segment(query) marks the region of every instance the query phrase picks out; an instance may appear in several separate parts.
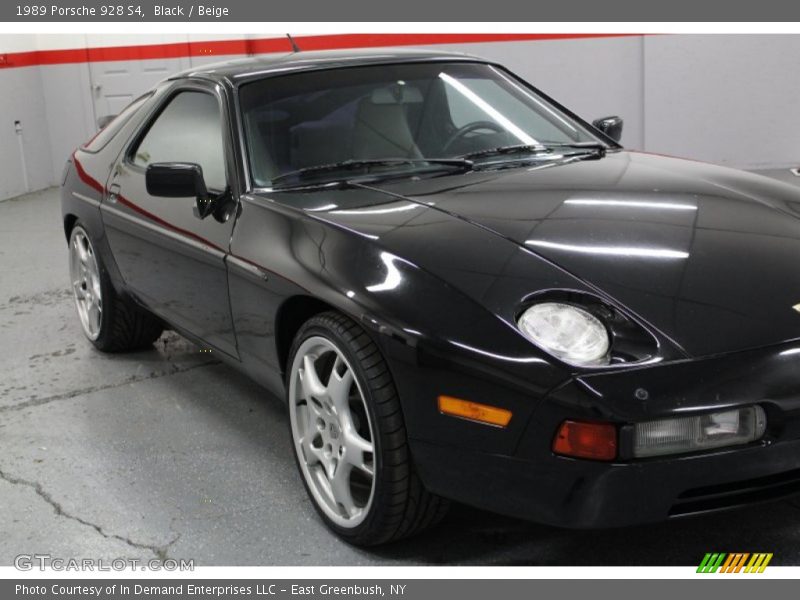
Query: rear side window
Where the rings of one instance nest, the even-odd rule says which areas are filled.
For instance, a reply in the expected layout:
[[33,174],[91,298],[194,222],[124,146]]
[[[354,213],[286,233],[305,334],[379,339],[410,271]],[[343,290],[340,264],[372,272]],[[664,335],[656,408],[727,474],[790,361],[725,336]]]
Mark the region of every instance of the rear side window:
[[187,91],[176,94],[151,125],[130,157],[134,165],[144,168],[154,163],[170,162],[197,163],[202,167],[207,189],[221,191],[227,187],[226,183],[222,121],[219,104],[215,96],[202,92]]
[[135,100],[124,109],[110,122],[93,137],[82,146],[82,149],[91,152],[99,152],[133,116],[144,104],[152,95],[152,92],[142,96]]

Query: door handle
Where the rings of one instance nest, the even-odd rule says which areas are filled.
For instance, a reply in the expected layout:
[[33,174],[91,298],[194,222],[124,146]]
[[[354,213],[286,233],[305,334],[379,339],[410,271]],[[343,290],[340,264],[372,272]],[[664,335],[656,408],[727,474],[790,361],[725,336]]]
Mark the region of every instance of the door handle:
[[108,194],[108,201],[111,203],[115,203],[118,201],[120,190],[119,184],[114,183],[109,187]]

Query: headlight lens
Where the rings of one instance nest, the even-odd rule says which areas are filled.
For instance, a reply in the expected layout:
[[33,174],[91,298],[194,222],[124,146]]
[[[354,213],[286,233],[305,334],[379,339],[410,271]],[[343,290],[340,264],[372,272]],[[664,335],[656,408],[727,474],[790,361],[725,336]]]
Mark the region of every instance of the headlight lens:
[[544,302],[533,306],[525,311],[517,321],[522,332],[536,344],[562,360],[574,365],[587,365],[600,363],[607,357],[610,344],[608,333],[602,322],[587,311],[572,305],[554,302]]

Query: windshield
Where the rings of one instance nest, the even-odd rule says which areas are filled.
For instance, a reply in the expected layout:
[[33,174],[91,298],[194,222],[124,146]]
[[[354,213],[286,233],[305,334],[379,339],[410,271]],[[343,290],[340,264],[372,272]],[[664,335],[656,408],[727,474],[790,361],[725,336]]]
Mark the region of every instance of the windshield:
[[[303,174],[327,180],[343,177],[335,167],[341,164],[348,177],[362,167],[373,177],[377,171],[412,171],[420,173],[455,169],[450,158],[469,158],[475,161],[520,161],[520,149],[527,154],[545,154],[546,147],[573,148],[573,152],[581,152],[581,144],[598,141],[586,129],[499,68],[477,63],[425,63],[360,67],[301,73],[264,79],[241,86],[240,101],[253,185],[263,188]],[[514,147],[514,152],[493,152]]]

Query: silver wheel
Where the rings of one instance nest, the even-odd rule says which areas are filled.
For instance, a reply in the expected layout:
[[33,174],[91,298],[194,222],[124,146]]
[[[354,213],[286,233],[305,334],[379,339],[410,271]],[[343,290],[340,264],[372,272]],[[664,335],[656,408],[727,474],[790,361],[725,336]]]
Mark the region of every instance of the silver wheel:
[[316,336],[307,339],[298,348],[291,366],[289,388],[291,431],[300,467],[312,496],[319,507],[334,523],[343,528],[354,528],[363,522],[369,512],[375,492],[375,454],[373,430],[364,396],[351,366],[340,350],[327,338]]
[[97,339],[100,334],[102,319],[103,303],[99,270],[93,247],[85,230],[76,226],[71,233],[69,246],[70,262],[70,272],[72,288],[80,321],[86,336],[93,341]]

